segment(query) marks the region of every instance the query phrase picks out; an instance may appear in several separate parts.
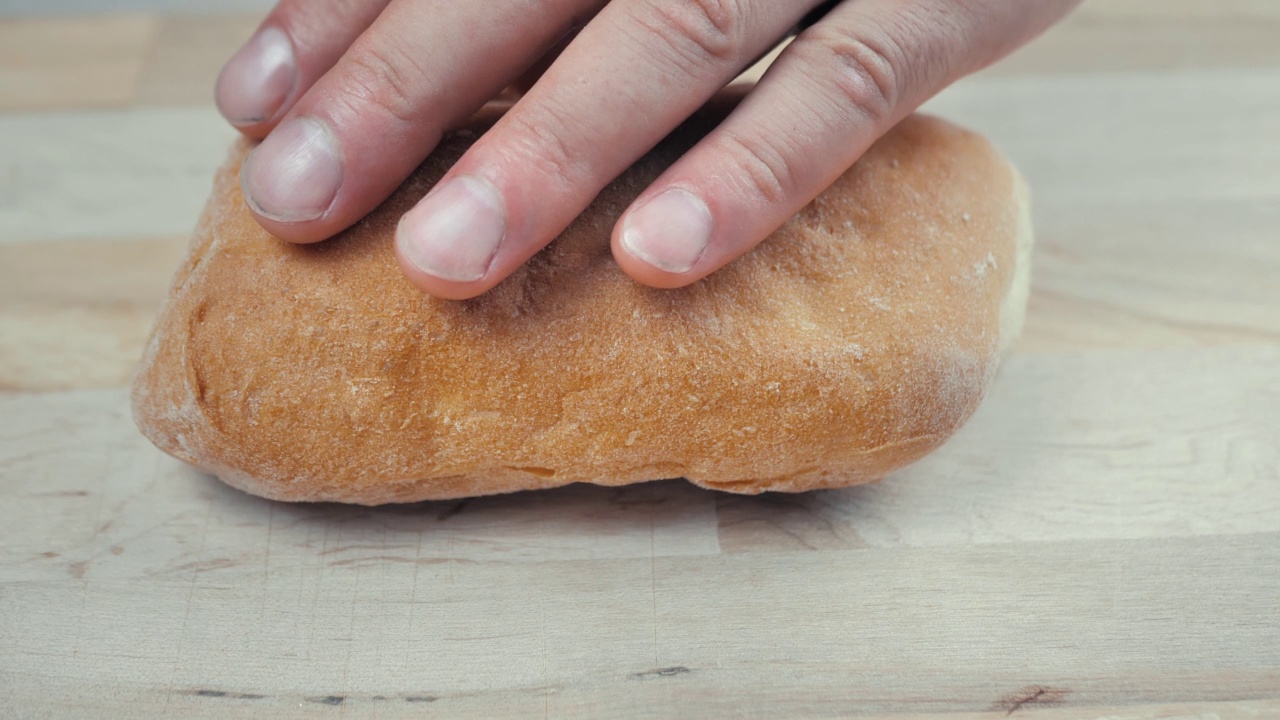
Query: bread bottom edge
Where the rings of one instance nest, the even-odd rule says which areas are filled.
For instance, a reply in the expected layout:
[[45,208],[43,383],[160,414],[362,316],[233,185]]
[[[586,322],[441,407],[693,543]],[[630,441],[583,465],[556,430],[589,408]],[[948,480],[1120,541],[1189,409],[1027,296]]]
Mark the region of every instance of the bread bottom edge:
[[215,476],[225,484],[252,495],[281,502],[331,502],[368,506],[450,500],[556,488],[578,484],[612,487],[670,480],[683,480],[702,489],[738,495],[758,495],[768,492],[795,493],[849,487],[877,482],[927,456],[950,439],[948,435],[921,435],[900,442],[863,451],[839,464],[801,467],[787,474],[770,477],[745,477],[729,479],[710,479],[704,475],[644,476],[633,474],[610,475],[606,472],[560,477],[548,477],[511,469],[497,469],[460,475],[392,481],[379,480],[356,486],[324,486],[311,482],[266,480],[224,465],[187,461],[196,469]]

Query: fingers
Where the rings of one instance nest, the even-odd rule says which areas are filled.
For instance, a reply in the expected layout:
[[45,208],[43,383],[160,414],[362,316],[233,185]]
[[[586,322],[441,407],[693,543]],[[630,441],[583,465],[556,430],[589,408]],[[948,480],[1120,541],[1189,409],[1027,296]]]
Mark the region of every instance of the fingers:
[[658,287],[681,287],[708,275],[759,243],[839,177],[876,139],[945,85],[1013,50],[1065,14],[1077,0],[989,0],[961,3],[944,0],[862,0],[842,3],[794,40],[730,117],[650,186],[623,215],[613,234],[613,252],[622,269],[638,281]]
[[498,0],[481,4],[448,0],[393,0],[368,30],[356,40],[343,57],[300,100],[242,166],[242,183],[248,203],[265,229],[288,241],[309,242],[325,239],[353,224],[384,200],[435,146],[444,130],[469,116],[506,86],[562,36],[577,16],[601,0],[548,0],[538,4],[540,13],[531,14],[528,0]]
[[333,66],[356,38],[371,24],[391,0],[281,0],[254,35],[225,65],[218,78],[215,89],[215,98],[219,111],[228,121],[250,137],[262,138],[310,86]]
[[528,92],[546,72],[554,62],[577,36],[581,29],[580,27],[574,27],[556,42],[554,46],[532,65],[522,73],[509,89],[514,91],[517,97]]
[[[475,297],[496,284],[560,233],[607,183],[650,148],[787,31],[816,0],[795,3],[772,0],[615,0],[587,25],[525,97],[459,161],[432,194],[404,217],[397,232],[397,252],[404,272],[420,289],[443,298]],[[696,208],[682,210],[694,222],[706,209]]]

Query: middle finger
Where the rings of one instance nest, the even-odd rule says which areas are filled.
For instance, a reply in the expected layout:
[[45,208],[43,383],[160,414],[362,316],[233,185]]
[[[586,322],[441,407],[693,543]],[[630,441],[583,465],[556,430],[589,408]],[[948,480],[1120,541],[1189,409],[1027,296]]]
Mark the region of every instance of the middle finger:
[[[397,233],[397,250],[403,270],[418,287],[439,297],[471,298],[491,288],[555,237],[577,216],[605,185],[696,110],[745,66],[780,39],[818,0],[614,0],[591,21],[538,82],[448,173],[435,191],[405,216]],[[677,194],[668,198],[671,212],[695,217],[707,211]]]

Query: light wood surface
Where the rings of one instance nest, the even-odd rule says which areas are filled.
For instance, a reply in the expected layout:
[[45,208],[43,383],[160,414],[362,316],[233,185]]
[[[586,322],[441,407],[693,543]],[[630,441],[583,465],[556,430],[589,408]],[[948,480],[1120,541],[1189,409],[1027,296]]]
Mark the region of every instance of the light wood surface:
[[1039,242],[1028,330],[980,413],[938,454],[876,486],[798,496],[732,497],[667,482],[616,490],[586,488],[386,509],[280,505],[242,495],[159,454],[132,428],[124,386],[231,133],[210,106],[216,69],[255,26],[260,1],[122,0],[112,16],[76,14],[101,5],[83,0],[12,1],[0,32],[0,716],[31,717],[888,717],[903,720],[1280,718],[1280,43],[1280,6],[1271,0],[1095,0],[1037,45],[944,93],[929,108],[988,133],[1025,171],[1033,188]]

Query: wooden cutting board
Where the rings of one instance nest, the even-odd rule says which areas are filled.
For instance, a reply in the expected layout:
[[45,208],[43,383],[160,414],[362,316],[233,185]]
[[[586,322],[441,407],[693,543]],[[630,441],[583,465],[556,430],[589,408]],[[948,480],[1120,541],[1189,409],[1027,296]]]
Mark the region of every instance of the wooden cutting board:
[[[944,93],[929,108],[991,135],[1031,179],[1039,238],[1028,331],[981,411],[943,451],[879,485],[798,496],[735,497],[666,482],[621,489],[574,487],[542,493],[381,509],[274,504],[232,490],[156,452],[131,426],[124,384],[231,134],[207,100],[216,67],[253,28],[256,15],[130,14],[0,19],[0,715],[20,717],[801,717],[1234,719],[1280,717],[1280,42],[1280,5],[1268,0],[1095,0],[1037,45]],[[155,9],[180,0],[129,0]]]

